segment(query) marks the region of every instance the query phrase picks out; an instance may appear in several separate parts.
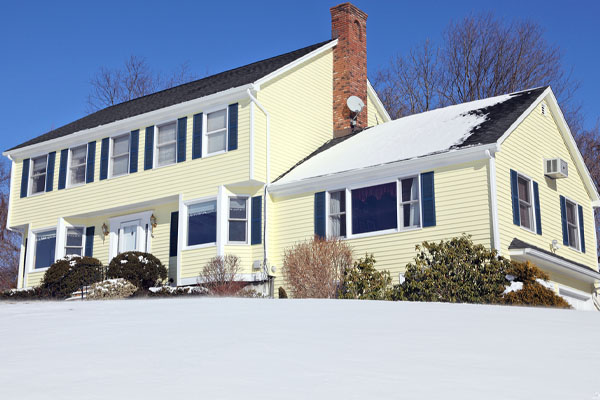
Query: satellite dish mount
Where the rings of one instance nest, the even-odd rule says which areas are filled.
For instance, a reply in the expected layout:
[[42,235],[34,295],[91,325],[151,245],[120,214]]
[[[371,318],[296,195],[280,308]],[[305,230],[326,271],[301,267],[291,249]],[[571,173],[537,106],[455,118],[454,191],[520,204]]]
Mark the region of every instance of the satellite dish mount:
[[365,105],[363,101],[359,97],[355,96],[350,96],[347,100],[347,105],[352,114],[350,124],[351,122],[352,131],[354,131],[356,126],[356,121],[358,116],[363,109]]

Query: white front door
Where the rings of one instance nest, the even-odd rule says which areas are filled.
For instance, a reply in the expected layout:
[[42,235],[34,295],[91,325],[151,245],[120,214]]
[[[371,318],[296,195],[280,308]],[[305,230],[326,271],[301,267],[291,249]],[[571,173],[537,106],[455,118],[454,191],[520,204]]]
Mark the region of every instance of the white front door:
[[120,226],[119,233],[119,253],[130,251],[143,251],[142,247],[140,246],[141,238],[140,232],[141,228],[141,222],[139,219],[137,220],[122,222]]
[[139,213],[110,218],[110,234],[109,257],[110,260],[118,254],[129,251],[151,252],[151,239],[152,235],[150,221],[152,210]]

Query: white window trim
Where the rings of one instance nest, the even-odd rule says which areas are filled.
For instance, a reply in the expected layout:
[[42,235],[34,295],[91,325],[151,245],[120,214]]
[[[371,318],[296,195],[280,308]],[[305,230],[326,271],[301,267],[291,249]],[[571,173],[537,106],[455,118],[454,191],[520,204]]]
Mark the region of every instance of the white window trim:
[[[152,226],[150,222],[150,218],[154,211],[154,209],[142,212],[118,216],[109,219],[109,227],[110,231],[109,236],[109,263],[118,253],[118,232],[122,222],[137,220],[140,220],[140,224],[138,227],[138,236],[139,240],[138,247],[142,249],[147,249],[147,252],[151,252],[152,236],[151,234],[147,235],[145,233],[145,226],[148,225],[149,234],[152,232]],[[136,250],[140,252],[145,250]]]
[[[183,244],[182,251],[188,250],[192,250],[210,247],[216,247],[217,243],[219,240],[219,231],[220,219],[219,210],[220,212],[219,204],[219,200],[218,196],[211,196],[207,197],[198,198],[186,201],[183,202],[184,222],[182,229],[182,238]],[[209,202],[212,201],[216,201],[217,205],[216,209],[217,213],[216,223],[217,225],[216,230],[217,232],[216,241],[214,242],[192,245],[188,245],[188,223],[189,225],[188,209],[190,205],[201,203]]]
[[[251,211],[251,205],[250,196],[246,195],[232,195],[227,197],[227,213],[226,217],[227,225],[227,245],[249,245],[250,228],[251,218],[250,219]],[[229,222],[232,221],[230,217],[230,203],[232,198],[245,199],[246,203],[246,239],[245,241],[229,241]],[[235,221],[243,221],[240,219],[232,219]]]
[[[85,257],[86,232],[86,227],[81,225],[72,225],[64,223],[64,242],[62,246],[62,257],[59,258],[61,258],[67,255],[66,253],[67,243],[67,233],[69,228],[79,228],[83,229],[82,240],[82,252],[81,257]],[[72,247],[76,247],[74,246],[69,246]]]
[[[34,264],[36,249],[36,236],[38,233],[50,230],[55,230],[56,234],[56,242],[58,245],[58,235],[59,231],[57,226],[43,227],[45,228],[30,229],[28,233],[28,240],[26,260],[26,270],[28,274],[31,273],[46,272],[49,268],[49,267],[38,269],[34,269]],[[55,248],[55,257],[54,262],[59,259],[57,256],[58,255]]]
[[579,253],[582,253],[581,248],[581,230],[579,220],[579,203],[569,197],[563,196],[565,199],[565,219],[567,226],[567,236],[569,235],[568,230],[569,223],[567,216],[567,203],[573,203],[575,210],[575,219],[577,231],[577,247],[573,247],[567,244],[566,247]]
[[[178,152],[177,140],[178,138],[178,119],[170,119],[158,123],[154,125],[154,136],[153,141],[154,145],[153,154],[153,169],[156,169],[166,167],[177,164]],[[175,146],[175,159],[173,163],[162,165],[158,166],[158,151],[159,147],[158,140],[158,135],[160,127],[171,123],[175,123],[175,138],[174,142]],[[160,147],[164,146],[166,144],[162,144]]]
[[[48,167],[49,153],[44,153],[46,154],[41,154],[34,156],[30,158],[30,165],[29,169],[27,197],[37,196],[42,194],[46,192],[47,187],[46,186],[47,181]],[[32,193],[32,182],[34,159],[37,158],[44,157],[42,156],[46,156],[46,170],[45,174],[46,178],[44,180],[44,190],[36,193]]]
[[[517,171],[517,195],[519,211],[519,227],[526,231],[530,233],[537,234],[537,220],[535,210],[535,203],[533,187],[533,179],[527,175]],[[531,229],[524,226],[521,223],[520,207],[521,201],[518,191],[518,181],[519,177],[528,180],[528,189],[531,201],[531,217],[532,225]]]
[[[131,140],[131,133],[125,133],[116,135],[110,137],[109,142],[109,150],[108,173],[108,179],[110,179],[129,175],[130,171],[130,166]],[[126,173],[121,174],[117,175],[113,175],[112,170],[113,172],[113,161],[114,153],[113,155],[114,147],[114,140],[126,136],[127,136],[129,141],[127,156],[127,169]]]
[[[221,105],[209,108],[202,111],[203,112],[202,123],[202,157],[209,157],[218,155],[226,153],[229,145],[228,139],[229,133],[229,109],[228,105]],[[226,114],[225,119],[226,128],[225,126],[225,149],[223,150],[211,153],[208,153],[208,136],[210,135],[207,131],[207,120],[208,114],[219,111],[225,110]]]
[[[416,230],[422,229],[423,223],[423,212],[422,208],[421,187],[421,174],[416,174],[402,177],[397,179],[397,204],[398,202],[397,223],[398,231],[400,232]],[[418,205],[419,209],[419,225],[415,226],[403,227],[403,209],[402,205],[415,203],[415,201]],[[402,180],[409,179],[412,178],[416,178],[417,182],[417,191],[418,199],[405,202],[402,202],[402,189],[401,184]]]
[[[82,145],[70,147],[68,151],[67,163],[67,167],[66,188],[76,187],[80,186],[85,185],[87,178],[87,172],[88,152],[88,148],[89,144],[82,144]],[[72,183],[71,180],[72,158],[72,153],[73,149],[76,149],[80,147],[85,147],[85,151],[86,155],[84,166],[85,173],[83,182],[75,184]]]

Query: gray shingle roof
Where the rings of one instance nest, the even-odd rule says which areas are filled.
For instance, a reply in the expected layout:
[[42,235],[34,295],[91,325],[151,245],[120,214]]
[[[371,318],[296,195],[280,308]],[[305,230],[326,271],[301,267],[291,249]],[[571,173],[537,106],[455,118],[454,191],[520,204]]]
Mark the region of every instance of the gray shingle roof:
[[12,150],[65,136],[79,131],[96,127],[184,102],[254,82],[259,79],[298,59],[332,41],[328,40],[287,53],[250,64],[171,88],[105,108],[11,148]]

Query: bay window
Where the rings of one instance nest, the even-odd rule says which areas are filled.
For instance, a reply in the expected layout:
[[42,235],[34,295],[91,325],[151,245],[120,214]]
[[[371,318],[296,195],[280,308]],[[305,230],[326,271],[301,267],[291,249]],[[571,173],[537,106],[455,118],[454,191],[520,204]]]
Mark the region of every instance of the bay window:
[[217,202],[214,200],[205,202],[191,204],[187,206],[188,216],[188,231],[187,246],[216,243],[217,219]]
[[87,147],[88,145],[85,145],[70,149],[69,183],[69,186],[79,185],[85,182],[86,176]]
[[71,227],[66,229],[66,238],[65,255],[74,255],[83,256],[84,238],[84,227]]
[[229,200],[228,231],[229,231],[228,240],[231,243],[247,243],[248,209],[248,198],[244,197],[231,197]]
[[47,154],[39,157],[32,159],[32,169],[30,177],[30,194],[35,194],[40,193],[45,191],[47,168]]
[[56,233],[56,229],[49,229],[51,230],[42,231],[35,233],[34,265],[34,269],[42,269],[47,268],[54,263],[55,259]]
[[352,234],[356,234],[380,231],[397,228],[397,186],[396,182],[356,189],[351,190]]

